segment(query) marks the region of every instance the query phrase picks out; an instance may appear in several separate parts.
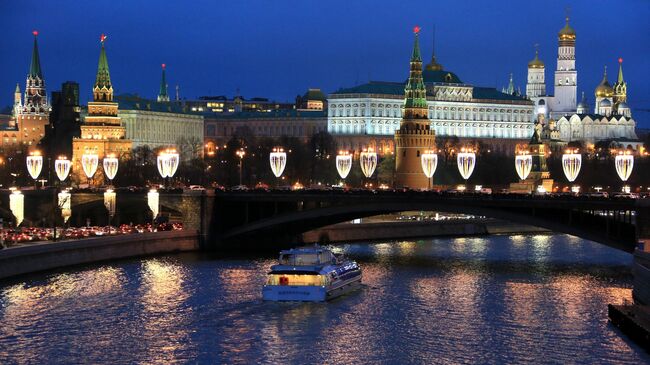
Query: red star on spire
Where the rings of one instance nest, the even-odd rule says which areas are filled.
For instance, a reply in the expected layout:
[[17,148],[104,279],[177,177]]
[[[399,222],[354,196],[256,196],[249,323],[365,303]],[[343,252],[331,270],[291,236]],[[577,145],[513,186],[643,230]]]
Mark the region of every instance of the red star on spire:
[[102,33],[100,37],[100,41],[103,43],[107,37],[106,35]]
[[164,62],[162,65],[162,66],[163,71],[166,67],[166,65]]
[[413,31],[415,34],[419,34],[421,28],[420,27],[416,25],[413,29]]
[[37,35],[39,34],[37,30],[33,30],[32,34],[35,36],[39,36]]
[[624,59],[620,58],[618,60],[619,64],[622,64],[623,60]]

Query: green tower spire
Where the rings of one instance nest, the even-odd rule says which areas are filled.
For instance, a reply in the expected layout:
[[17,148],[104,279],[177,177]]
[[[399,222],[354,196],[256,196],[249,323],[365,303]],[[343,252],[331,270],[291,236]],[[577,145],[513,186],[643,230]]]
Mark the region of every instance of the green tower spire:
[[415,38],[414,45],[410,62],[410,69],[408,82],[405,87],[405,108],[427,108],[426,99],[426,90],[423,79],[422,72],[422,61],[420,53],[419,40],[419,35],[420,27],[416,26],[414,29]]
[[162,63],[162,74],[160,88],[159,93],[157,99],[160,102],[165,102],[169,101],[168,90],[166,79],[166,64]]
[[43,78],[40,64],[40,60],[37,41],[38,31],[34,30],[33,32],[34,38],[34,42],[31,63],[30,68],[28,76],[33,78],[37,77],[41,79]]
[[622,66],[623,59],[621,58],[620,57],[618,61],[619,63],[619,69],[618,73],[617,84],[623,84],[624,82]]
[[103,88],[110,89],[112,88],[108,63],[104,44],[106,37],[103,33],[100,38],[101,40],[101,48],[97,71],[96,80],[94,87],[99,89]]

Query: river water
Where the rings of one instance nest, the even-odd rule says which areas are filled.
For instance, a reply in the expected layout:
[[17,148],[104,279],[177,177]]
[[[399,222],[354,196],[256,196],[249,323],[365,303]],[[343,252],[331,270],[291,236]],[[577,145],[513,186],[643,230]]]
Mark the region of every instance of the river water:
[[631,255],[567,235],[465,237],[364,243],[335,246],[335,250],[357,260],[363,266],[363,289],[327,303],[262,303],[260,290],[273,257],[220,257],[203,253],[182,254],[120,261],[22,277],[17,280],[0,282],[0,364],[90,363],[135,364],[205,363],[250,364],[525,364],[529,363],[640,364],[650,362],[650,356],[627,339],[607,321],[607,304],[631,300]]

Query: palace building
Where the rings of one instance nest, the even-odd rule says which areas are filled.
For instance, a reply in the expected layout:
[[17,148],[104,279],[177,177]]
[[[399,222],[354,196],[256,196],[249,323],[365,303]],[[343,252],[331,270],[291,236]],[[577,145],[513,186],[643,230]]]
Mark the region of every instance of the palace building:
[[[525,143],[533,132],[534,106],[532,102],[524,97],[501,92],[494,88],[474,86],[463,82],[455,73],[444,69],[442,65],[438,63],[434,54],[422,73],[425,90],[427,117],[430,121],[430,127],[438,137],[458,137],[460,141],[480,141],[506,153],[514,153],[515,144]],[[357,151],[367,147],[372,147],[381,154],[393,152],[393,133],[400,128],[403,111],[403,102],[405,82],[371,82],[350,88],[344,88],[328,95],[328,131],[334,135],[340,146]]]
[[[77,182],[86,180],[81,164],[81,155],[89,153],[93,153],[99,155],[100,163],[105,156],[112,155],[121,159],[129,156],[132,148],[132,141],[126,138],[126,128],[121,124],[121,120],[118,114],[118,103],[113,100],[113,91],[105,48],[105,41],[106,37],[101,35],[101,47],[95,84],[93,88],[93,101],[88,103],[88,110],[81,125],[81,137],[73,139],[72,173],[73,179]],[[103,181],[103,175],[99,169],[95,175],[94,182],[100,185]]]
[[45,134],[46,127],[49,123],[49,116],[51,108],[46,95],[45,80],[41,68],[37,41],[38,35],[38,31],[33,31],[34,40],[30,68],[27,76],[24,97],[21,94],[20,86],[17,83],[14,95],[13,117],[6,128],[1,131],[3,135],[1,140],[0,145],[4,147],[18,146],[21,144],[29,146],[38,144]]

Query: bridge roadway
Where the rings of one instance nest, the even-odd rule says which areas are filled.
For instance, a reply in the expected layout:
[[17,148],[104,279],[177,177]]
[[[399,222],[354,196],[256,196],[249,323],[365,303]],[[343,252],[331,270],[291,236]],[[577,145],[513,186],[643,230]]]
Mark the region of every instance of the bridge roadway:
[[650,238],[650,199],[620,199],[562,196],[536,196],[509,194],[486,195],[469,193],[457,194],[411,191],[311,191],[215,191],[212,216],[205,232],[210,241],[223,245],[247,243],[258,244],[286,239],[294,239],[298,234],[309,230],[366,216],[409,210],[436,211],[484,216],[547,228],[553,231],[574,235],[629,252],[633,251],[639,241]]

